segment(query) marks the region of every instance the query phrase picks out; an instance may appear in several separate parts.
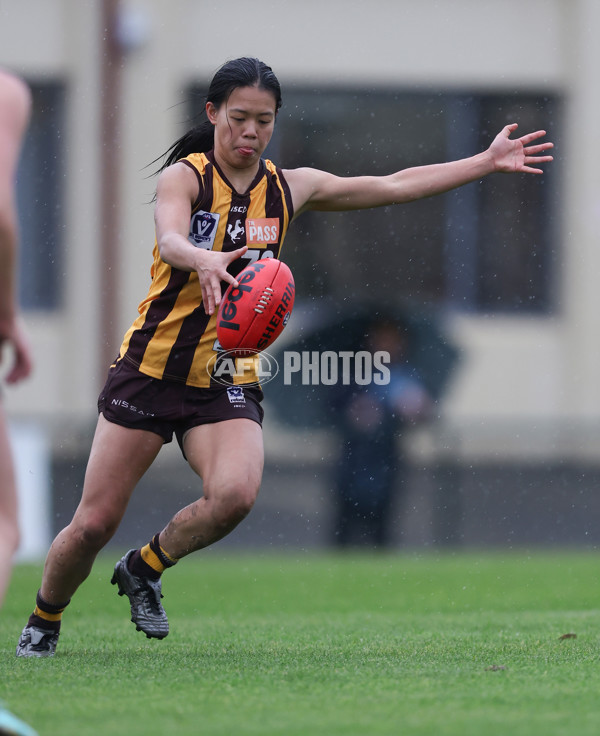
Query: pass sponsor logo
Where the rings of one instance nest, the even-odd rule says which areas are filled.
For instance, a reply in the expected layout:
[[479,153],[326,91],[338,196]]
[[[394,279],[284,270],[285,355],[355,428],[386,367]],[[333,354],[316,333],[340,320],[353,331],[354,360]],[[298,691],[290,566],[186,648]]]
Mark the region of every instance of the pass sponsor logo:
[[246,219],[246,242],[248,245],[255,244],[276,244],[279,239],[279,218],[260,218],[256,219]]

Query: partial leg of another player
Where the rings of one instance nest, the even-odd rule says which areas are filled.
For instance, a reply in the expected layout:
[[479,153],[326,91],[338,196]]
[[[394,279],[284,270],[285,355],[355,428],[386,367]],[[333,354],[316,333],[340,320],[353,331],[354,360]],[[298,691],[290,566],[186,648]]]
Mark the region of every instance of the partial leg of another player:
[[15,475],[6,421],[2,404],[0,402],[0,562],[0,606],[1,608],[11,574],[13,557],[19,543],[19,536],[17,512],[17,499]]

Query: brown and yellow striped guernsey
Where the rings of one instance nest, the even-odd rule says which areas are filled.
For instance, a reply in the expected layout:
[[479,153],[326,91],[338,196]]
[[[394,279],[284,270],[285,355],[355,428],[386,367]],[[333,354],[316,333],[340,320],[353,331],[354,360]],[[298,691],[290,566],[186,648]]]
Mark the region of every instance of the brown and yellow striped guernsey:
[[[180,270],[162,261],[155,241],[153,253],[152,279],[148,294],[138,307],[139,315],[124,337],[119,356],[136,366],[140,372],[156,378],[180,381],[192,386],[209,387],[213,382],[206,369],[218,346],[216,334],[216,313],[210,317],[205,313],[197,273]],[[245,194],[237,193],[220,169],[212,153],[189,154],[182,162],[193,169],[199,181],[199,195],[192,209],[189,239],[196,247],[229,252],[247,244],[248,250],[244,256],[233,261],[228,270],[235,276],[251,262],[264,257],[279,257],[282,244],[293,214],[291,194],[281,170],[268,160],[261,160],[257,175]],[[256,372],[250,370],[235,378],[235,383],[257,382]]]

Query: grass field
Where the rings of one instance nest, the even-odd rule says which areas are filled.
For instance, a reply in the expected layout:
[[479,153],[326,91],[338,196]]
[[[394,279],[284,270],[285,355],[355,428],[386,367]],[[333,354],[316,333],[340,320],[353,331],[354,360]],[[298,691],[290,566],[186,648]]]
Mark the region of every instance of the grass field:
[[109,583],[116,555],[101,558],[66,613],[56,658],[48,660],[17,660],[14,656],[15,641],[31,609],[41,568],[21,565],[15,571],[6,604],[0,616],[0,698],[36,728],[40,735],[83,736],[102,733],[131,736],[206,734],[213,736],[367,736],[376,735],[596,736],[600,731],[600,602],[598,555],[590,552],[427,554],[328,556],[304,553],[220,557],[213,551],[186,560],[166,574],[163,589],[172,632],[163,642],[147,640],[129,621],[128,604]]

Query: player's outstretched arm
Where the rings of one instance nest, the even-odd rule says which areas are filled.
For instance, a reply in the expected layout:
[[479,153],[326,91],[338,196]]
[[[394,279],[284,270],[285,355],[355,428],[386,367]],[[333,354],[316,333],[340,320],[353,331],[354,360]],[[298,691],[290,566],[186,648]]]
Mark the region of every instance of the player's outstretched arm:
[[341,211],[404,203],[443,193],[496,172],[543,174],[538,165],[552,160],[552,156],[545,153],[554,146],[551,142],[538,143],[539,139],[546,135],[545,131],[539,130],[514,139],[510,137],[517,127],[517,123],[506,126],[497,136],[486,151],[468,158],[445,163],[408,168],[387,176],[338,177],[329,173],[313,169],[298,169],[285,172],[292,191],[296,215],[307,209],[330,211]]

